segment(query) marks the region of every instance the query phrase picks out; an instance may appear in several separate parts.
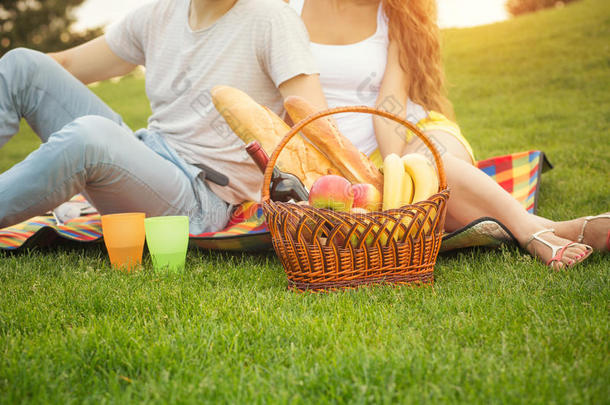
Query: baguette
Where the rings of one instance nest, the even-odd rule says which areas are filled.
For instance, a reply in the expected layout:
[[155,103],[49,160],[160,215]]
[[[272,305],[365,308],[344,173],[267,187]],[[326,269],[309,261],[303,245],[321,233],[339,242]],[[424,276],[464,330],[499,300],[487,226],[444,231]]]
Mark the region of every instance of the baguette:
[[[279,116],[266,107],[260,105],[245,93],[235,88],[224,86],[216,86],[211,91],[212,99],[216,108],[236,135],[246,143],[255,140],[259,142],[266,153],[270,155],[290,128]],[[301,136],[296,135],[288,143],[279,155],[276,164],[281,170],[295,175],[301,179],[306,187],[310,188],[318,177],[329,174],[339,174],[339,170],[321,153],[312,145],[304,141]]]
[[[327,116],[316,120],[305,126],[302,131],[306,138],[318,148],[339,170],[343,176],[353,183],[370,183],[383,194],[383,176],[367,156],[358,150],[349,139],[342,135],[334,123]],[[291,119],[296,123],[316,112],[315,108],[300,96],[290,96],[285,99],[284,105]]]

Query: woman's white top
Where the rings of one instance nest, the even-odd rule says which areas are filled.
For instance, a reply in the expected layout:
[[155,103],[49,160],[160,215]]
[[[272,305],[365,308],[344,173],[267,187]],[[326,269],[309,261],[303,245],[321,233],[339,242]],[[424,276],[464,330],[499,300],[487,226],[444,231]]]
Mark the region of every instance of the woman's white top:
[[[332,45],[320,44],[311,42],[311,50],[318,64],[321,84],[328,103],[330,107],[361,105],[372,107],[378,105],[393,113],[400,113],[400,106],[397,100],[390,98],[383,100],[377,100],[386,67],[389,41],[388,34],[388,20],[380,4],[377,14],[377,29],[373,35],[359,42],[346,45]],[[372,115],[360,113],[343,113],[334,116],[340,131],[361,151],[369,155],[378,147],[375,135]],[[415,124],[428,115],[422,106],[407,99],[407,120]],[[290,0],[290,6],[294,8],[297,13],[301,15],[305,0]]]

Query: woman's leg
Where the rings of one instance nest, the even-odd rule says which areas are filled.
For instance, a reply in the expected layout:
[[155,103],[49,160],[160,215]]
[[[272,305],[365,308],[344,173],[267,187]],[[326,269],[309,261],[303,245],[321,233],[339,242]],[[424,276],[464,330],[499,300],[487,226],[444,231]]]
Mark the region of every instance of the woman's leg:
[[592,247],[596,250],[606,252],[610,250],[610,212],[606,212],[603,217],[590,220],[585,221],[587,217],[582,217],[565,221],[552,221],[543,217],[535,216],[536,219],[547,228],[554,228],[557,235],[570,240],[578,241],[582,233],[582,242]]
[[[450,231],[456,230],[481,217],[490,217],[498,219],[510,230],[521,246],[525,246],[531,235],[549,227],[550,223],[545,223],[527,212],[520,203],[488,176],[470,163],[470,159],[462,145],[452,135],[438,131],[428,134],[443,147],[442,156],[448,184],[451,193],[447,208],[446,229]],[[555,263],[556,268],[568,266],[585,256],[588,252],[586,246],[579,243],[566,248],[561,264]],[[528,252],[546,263],[552,256],[552,251],[539,241],[535,240],[527,246]],[[543,233],[541,238],[555,245],[564,246],[572,241],[551,233]],[[418,139],[409,144],[409,150],[421,151],[422,144]]]
[[100,115],[118,124],[122,123],[121,117],[117,114],[83,84],[47,55],[28,49],[20,48],[7,52],[0,60],[0,148],[19,130],[20,119],[24,118],[41,139],[45,143],[49,136],[77,118],[86,115]]
[[155,153],[135,137],[131,131],[107,118],[96,116],[84,116],[75,120],[50,136],[48,140],[24,160],[0,175],[0,228],[14,224],[52,209],[75,194],[85,191],[101,214],[136,211],[145,213],[149,216],[172,215],[189,215],[198,232],[213,231],[223,228],[228,219],[227,204],[209,190],[203,181],[194,187],[187,176],[175,165]]

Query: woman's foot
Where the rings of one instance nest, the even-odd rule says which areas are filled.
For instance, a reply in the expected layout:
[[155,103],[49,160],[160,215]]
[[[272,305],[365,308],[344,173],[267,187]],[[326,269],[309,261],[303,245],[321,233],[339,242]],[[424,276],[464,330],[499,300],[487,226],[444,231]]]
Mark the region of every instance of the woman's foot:
[[548,227],[556,228],[556,234],[561,237],[591,246],[594,249],[598,251],[607,252],[610,250],[610,212],[604,214],[593,216],[583,217],[568,221],[557,222]]
[[556,236],[554,229],[544,229],[531,235],[524,247],[530,254],[543,262],[548,266],[555,270],[561,270],[566,268],[570,268],[586,259],[592,252],[592,247]]
[[607,252],[610,250],[610,213],[607,213],[596,216],[589,216],[584,218],[579,236],[576,240],[581,243],[587,244],[600,251]]

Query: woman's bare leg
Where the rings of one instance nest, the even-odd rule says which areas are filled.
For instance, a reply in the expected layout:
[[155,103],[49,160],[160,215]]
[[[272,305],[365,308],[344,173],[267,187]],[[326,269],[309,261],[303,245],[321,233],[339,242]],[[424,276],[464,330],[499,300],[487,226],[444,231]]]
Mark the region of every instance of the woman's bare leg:
[[[600,218],[594,220],[588,221],[584,230],[583,239],[583,243],[592,246],[595,250],[604,251],[608,251],[608,234],[610,231],[610,219],[606,218]],[[583,226],[585,217],[564,221],[552,221],[543,217],[533,216],[542,224],[546,227],[554,228],[557,235],[570,240],[577,241],[583,230]],[[610,216],[610,213],[605,214]]]
[[[452,135],[440,132],[431,134],[436,142],[441,144],[444,149],[442,158],[451,195],[447,206],[447,217],[445,226],[448,231],[456,230],[481,217],[489,217],[496,218],[505,225],[515,237],[520,245],[524,247],[532,234],[547,228],[552,228],[555,223],[545,221],[528,213],[521,204],[486,174],[471,164],[470,159],[464,148]],[[559,268],[570,265],[587,254],[587,246],[580,244],[575,244],[566,249],[561,264],[556,263],[554,267]],[[535,240],[526,247],[529,253],[546,263],[551,258],[551,250],[543,244]],[[543,239],[555,245],[563,246],[573,241],[549,232],[541,235]],[[421,145],[417,145],[418,141],[409,144],[409,151],[421,151]]]

